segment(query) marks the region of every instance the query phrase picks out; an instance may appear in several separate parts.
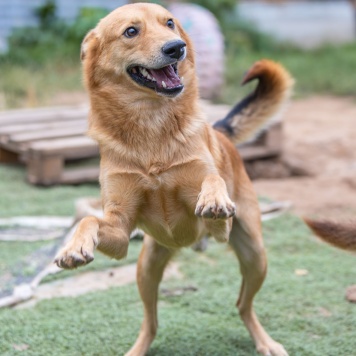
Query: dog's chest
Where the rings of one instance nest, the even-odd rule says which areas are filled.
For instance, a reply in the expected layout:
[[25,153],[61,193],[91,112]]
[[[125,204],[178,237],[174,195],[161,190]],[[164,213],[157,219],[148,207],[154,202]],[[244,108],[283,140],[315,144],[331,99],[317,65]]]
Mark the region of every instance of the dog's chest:
[[201,220],[196,217],[194,213],[197,195],[199,194],[199,188],[192,184],[173,182],[164,175],[155,175],[150,180],[150,189],[146,190],[145,197],[142,203],[138,219],[138,224],[144,231],[152,236],[162,244],[168,247],[179,247],[188,246],[192,244],[204,234],[204,225]]

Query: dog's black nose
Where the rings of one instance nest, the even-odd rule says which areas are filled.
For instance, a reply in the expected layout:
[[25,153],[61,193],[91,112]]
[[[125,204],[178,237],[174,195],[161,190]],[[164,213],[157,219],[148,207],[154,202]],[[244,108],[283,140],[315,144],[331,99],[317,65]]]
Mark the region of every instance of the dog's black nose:
[[184,55],[186,43],[180,40],[174,40],[176,41],[172,41],[165,44],[162,48],[163,53],[173,59],[177,59],[178,60]]

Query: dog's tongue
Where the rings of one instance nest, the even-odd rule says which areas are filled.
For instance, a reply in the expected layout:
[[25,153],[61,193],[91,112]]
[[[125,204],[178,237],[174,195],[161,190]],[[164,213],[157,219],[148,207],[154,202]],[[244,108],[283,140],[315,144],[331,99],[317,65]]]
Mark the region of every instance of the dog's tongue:
[[182,84],[179,77],[175,72],[172,66],[173,65],[170,65],[163,68],[156,70],[152,69],[148,69],[149,74],[156,79],[157,83],[157,87],[162,88],[164,87],[163,81],[164,82],[166,87],[171,88],[176,87]]

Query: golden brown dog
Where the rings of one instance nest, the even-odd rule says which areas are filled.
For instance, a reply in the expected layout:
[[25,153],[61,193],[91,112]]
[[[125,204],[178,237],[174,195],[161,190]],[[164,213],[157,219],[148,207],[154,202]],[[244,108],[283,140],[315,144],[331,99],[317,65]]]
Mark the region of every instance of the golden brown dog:
[[104,218],[86,217],[81,221],[73,238],[56,257],[56,263],[62,268],[74,268],[92,261],[95,248],[113,258],[120,259],[126,256],[131,231],[138,225],[146,234],[138,263],[137,282],[144,305],[144,319],[138,339],[127,355],[145,355],[156,334],[158,287],[165,267],[172,256],[179,248],[191,245],[208,234],[223,242],[229,242],[239,259],[243,280],[237,305],[241,316],[255,343],[258,351],[264,355],[287,355],[286,351],[265,332],[253,309],[253,298],[262,285],[266,273],[267,263],[261,232],[259,206],[253,189],[235,147],[226,136],[237,142],[247,139],[276,113],[289,95],[292,80],[286,71],[277,64],[267,60],[259,62],[247,73],[244,82],[259,78],[259,84],[255,92],[238,104],[228,116],[216,125],[216,131],[207,123],[199,107],[197,83],[194,65],[194,52],[190,41],[177,20],[164,8],[151,4],[133,4],[119,8],[100,21],[96,28],[88,33],[83,42],[81,56],[83,63],[85,81],[90,97],[91,106],[89,134],[99,142],[101,154],[101,171],[100,178]]

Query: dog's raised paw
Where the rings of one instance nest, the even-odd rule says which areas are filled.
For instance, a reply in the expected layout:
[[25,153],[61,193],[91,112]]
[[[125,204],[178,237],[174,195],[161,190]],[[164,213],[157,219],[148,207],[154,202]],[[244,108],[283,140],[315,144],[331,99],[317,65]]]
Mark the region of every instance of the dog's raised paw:
[[199,197],[198,202],[196,206],[195,213],[196,216],[208,219],[227,219],[235,215],[236,207],[234,203],[230,200],[228,196],[217,197],[215,194],[201,194]]
[[56,263],[58,267],[66,269],[73,269],[89,263],[94,260],[94,251],[96,243],[92,238],[88,238],[84,241],[77,241],[74,239],[67,244],[57,255],[55,258],[54,263]]

